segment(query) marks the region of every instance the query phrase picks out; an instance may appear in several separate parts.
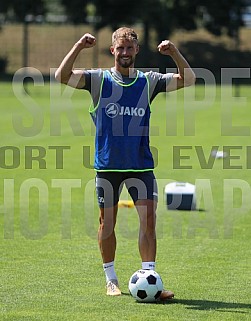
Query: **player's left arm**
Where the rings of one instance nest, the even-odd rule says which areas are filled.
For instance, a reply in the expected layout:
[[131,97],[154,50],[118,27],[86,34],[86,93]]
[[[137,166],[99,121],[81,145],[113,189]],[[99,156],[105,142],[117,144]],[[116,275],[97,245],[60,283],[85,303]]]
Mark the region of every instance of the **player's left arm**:
[[172,80],[169,82],[166,88],[166,91],[173,91],[181,88],[190,86],[195,84],[196,77],[195,74],[187,61],[184,57],[172,42],[168,40],[164,40],[158,45],[158,49],[161,54],[165,55],[169,55],[174,61],[175,62],[178,69],[178,72],[173,74]]

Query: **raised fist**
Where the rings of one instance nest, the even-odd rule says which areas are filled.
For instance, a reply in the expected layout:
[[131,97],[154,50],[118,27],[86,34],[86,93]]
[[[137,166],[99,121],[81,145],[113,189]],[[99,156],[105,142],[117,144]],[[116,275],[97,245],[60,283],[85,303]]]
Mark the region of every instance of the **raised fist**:
[[171,56],[177,52],[178,50],[172,42],[168,40],[166,40],[162,41],[158,46],[158,49],[161,54],[165,55],[169,55]]
[[83,35],[77,43],[77,44],[82,46],[82,48],[90,48],[94,46],[95,46],[96,42],[96,38],[92,35],[88,33],[87,33]]

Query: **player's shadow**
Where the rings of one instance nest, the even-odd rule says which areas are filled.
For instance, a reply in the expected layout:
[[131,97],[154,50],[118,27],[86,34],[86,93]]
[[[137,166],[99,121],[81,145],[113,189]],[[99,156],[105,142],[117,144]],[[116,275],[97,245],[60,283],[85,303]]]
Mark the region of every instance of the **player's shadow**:
[[192,300],[178,299],[174,299],[169,301],[165,301],[165,304],[180,304],[186,306],[187,309],[196,310],[215,310],[223,312],[227,312],[227,310],[231,310],[231,312],[242,313],[247,313],[249,312],[243,311],[238,310],[241,309],[251,309],[251,304],[242,303],[234,302],[223,302],[219,301],[201,300],[196,300],[190,299]]

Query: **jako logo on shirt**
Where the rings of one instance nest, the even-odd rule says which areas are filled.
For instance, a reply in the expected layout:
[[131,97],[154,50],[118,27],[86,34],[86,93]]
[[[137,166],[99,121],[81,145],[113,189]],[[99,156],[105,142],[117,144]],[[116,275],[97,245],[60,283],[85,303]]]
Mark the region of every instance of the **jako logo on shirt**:
[[145,108],[131,107],[120,106],[119,104],[115,103],[109,103],[105,108],[105,112],[108,117],[113,118],[117,116],[118,115],[124,115],[135,116],[139,116],[141,117],[145,115]]

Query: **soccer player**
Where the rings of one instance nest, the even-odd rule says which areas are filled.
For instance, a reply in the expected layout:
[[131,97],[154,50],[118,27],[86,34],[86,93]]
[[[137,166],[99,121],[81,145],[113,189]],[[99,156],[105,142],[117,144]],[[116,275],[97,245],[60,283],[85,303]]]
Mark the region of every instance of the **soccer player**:
[[[156,213],[158,194],[157,186],[154,174],[154,163],[149,144],[149,123],[151,112],[151,103],[159,92],[168,92],[195,84],[195,75],[187,61],[171,41],[163,40],[157,47],[160,54],[172,57],[177,67],[177,73],[168,73],[164,74],[152,71],[144,72],[134,69],[135,59],[139,51],[138,36],[134,30],[125,26],[116,30],[112,35],[112,44],[110,48],[111,53],[114,57],[114,67],[108,69],[84,70],[74,69],[74,62],[81,51],[95,46],[96,40],[94,36],[87,33],[76,43],[65,57],[56,72],[55,76],[58,81],[72,87],[89,91],[91,95],[93,103],[89,111],[96,127],[95,148],[96,191],[100,211],[98,239],[106,280],[107,295],[121,295],[117,277],[114,267],[114,263],[116,247],[116,240],[115,229],[119,198],[123,185],[125,185],[136,207],[139,217],[139,250],[142,262],[142,269],[155,269],[156,247]],[[171,299],[175,294],[171,291],[163,290],[160,297],[161,300]]]

